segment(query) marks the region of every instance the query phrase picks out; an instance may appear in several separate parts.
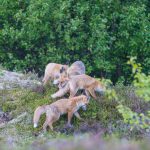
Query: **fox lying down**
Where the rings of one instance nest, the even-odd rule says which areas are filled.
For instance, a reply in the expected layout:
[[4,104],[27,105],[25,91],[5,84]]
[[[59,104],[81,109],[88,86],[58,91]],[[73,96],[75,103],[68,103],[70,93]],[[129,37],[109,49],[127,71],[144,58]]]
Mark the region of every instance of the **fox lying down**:
[[74,97],[78,91],[78,90],[83,89],[85,90],[87,96],[91,95],[92,97],[96,99],[97,97],[95,93],[95,91],[100,92],[98,93],[103,93],[105,91],[105,87],[100,81],[96,80],[96,79],[84,74],[81,75],[78,75],[70,77],[71,78],[64,77],[60,77],[55,84],[60,84],[58,85],[63,88],[58,89],[60,90],[56,92],[57,93],[51,95],[52,98],[62,97],[64,95],[68,92],[70,91],[70,98]]
[[68,113],[68,121],[67,126],[70,127],[71,127],[71,120],[73,115],[74,115],[79,119],[81,120],[82,119],[77,111],[78,111],[81,106],[83,110],[86,110],[86,106],[88,103],[89,102],[86,96],[83,95],[68,99],[61,99],[49,105],[45,105],[37,107],[34,113],[33,124],[34,122],[34,127],[35,129],[38,125],[38,122],[40,118],[40,116],[44,113],[46,113],[46,120],[44,124],[43,125],[43,130],[45,130],[45,132],[48,125],[52,131],[53,129],[53,123],[57,121],[63,113],[64,114]]

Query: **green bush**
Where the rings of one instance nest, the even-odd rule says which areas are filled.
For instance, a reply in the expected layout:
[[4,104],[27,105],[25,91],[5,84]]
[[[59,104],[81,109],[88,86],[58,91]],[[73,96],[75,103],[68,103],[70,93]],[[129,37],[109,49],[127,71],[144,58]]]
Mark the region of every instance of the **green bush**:
[[[133,84],[135,88],[135,93],[138,97],[142,99],[141,101],[145,101],[146,105],[150,106],[149,105],[150,97],[150,75],[146,76],[143,72],[142,74],[142,69],[141,64],[137,64],[135,61],[136,58],[132,57],[128,63],[129,64],[132,66],[132,72],[134,76],[134,79]],[[146,132],[150,133],[150,111],[149,107],[147,108],[145,112],[137,112],[133,110],[131,110],[131,107],[127,107],[127,106],[121,104],[121,102],[119,102],[119,105],[117,107],[118,110],[122,115],[124,119],[124,122],[129,124],[131,125],[130,130],[134,129],[135,128],[142,129],[146,129]],[[142,103],[141,102],[139,107],[142,107]]]
[[150,54],[150,47],[149,42],[150,36],[149,7],[149,0],[141,0],[143,1],[135,0],[131,1],[97,0],[92,1],[88,0],[77,1],[69,0],[19,0],[0,0],[0,60],[1,64],[11,70],[24,70],[29,71],[34,70],[43,75],[45,65],[50,62],[65,63],[71,63],[77,60],[81,60],[85,63],[87,72],[93,76],[109,78],[114,82],[122,80],[126,85],[131,81],[130,70],[126,63],[128,59],[127,56],[137,56],[138,60],[143,66],[144,72],[148,72],[150,64],[149,56]]

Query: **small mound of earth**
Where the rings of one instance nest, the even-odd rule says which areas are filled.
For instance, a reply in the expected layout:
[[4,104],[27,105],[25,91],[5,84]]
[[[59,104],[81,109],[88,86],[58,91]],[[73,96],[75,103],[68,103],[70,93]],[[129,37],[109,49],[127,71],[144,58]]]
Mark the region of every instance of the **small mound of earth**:
[[11,120],[12,119],[8,113],[5,113],[0,110],[0,125],[5,123]]
[[29,77],[21,73],[18,73],[5,70],[1,70],[0,79],[0,90],[7,89],[12,89],[17,87],[26,88],[31,88],[31,90],[34,86],[38,86],[41,85],[41,82],[37,81],[38,80],[32,79],[29,75]]
[[43,85],[40,85],[36,86],[31,89],[33,93],[34,92],[43,94],[45,91],[44,86]]
[[78,133],[84,133],[89,132],[94,134],[104,131],[104,130],[101,124],[97,122],[89,123],[91,122],[84,122],[86,123],[82,123],[79,128],[77,132]]
[[65,127],[59,130],[59,132],[67,134],[75,134],[88,133],[97,134],[98,133],[105,132],[105,130],[100,123],[96,122],[91,123],[93,122],[84,122],[82,123],[81,123],[79,127],[78,128],[78,129],[73,128],[75,127],[69,128]]

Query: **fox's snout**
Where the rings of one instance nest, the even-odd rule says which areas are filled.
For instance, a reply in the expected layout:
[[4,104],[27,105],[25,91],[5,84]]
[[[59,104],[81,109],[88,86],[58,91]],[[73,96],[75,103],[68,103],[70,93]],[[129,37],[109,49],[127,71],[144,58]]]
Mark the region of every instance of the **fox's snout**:
[[86,109],[86,105],[83,105],[82,108],[85,112],[87,108]]
[[99,87],[95,88],[95,92],[96,91],[102,95],[103,95],[106,90],[105,86],[97,86]]

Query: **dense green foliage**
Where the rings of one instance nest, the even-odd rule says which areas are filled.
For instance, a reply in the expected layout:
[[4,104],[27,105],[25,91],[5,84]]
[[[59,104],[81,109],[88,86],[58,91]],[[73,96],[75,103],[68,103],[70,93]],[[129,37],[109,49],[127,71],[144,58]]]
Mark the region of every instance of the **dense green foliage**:
[[[135,94],[144,101],[148,102],[147,103],[147,105],[149,105],[150,97],[150,75],[146,76],[145,74],[141,72],[142,66],[141,68],[141,64],[135,62],[136,57],[131,57],[129,62],[127,63],[132,65],[132,72],[134,75],[134,79],[133,84],[135,88]],[[147,132],[150,132],[150,109],[146,110],[148,111],[144,113],[139,112],[135,112],[133,111],[129,108],[121,104],[120,100],[119,102],[120,104],[121,105],[117,106],[118,110],[123,116],[125,122],[131,125],[131,129],[136,128],[134,127],[139,128],[146,129]]]
[[127,64],[128,56],[137,56],[138,62],[142,64],[144,72],[148,73],[150,66],[150,44],[149,46],[150,38],[150,22],[149,18],[150,16],[149,12],[150,0],[99,0],[83,0],[81,1],[69,0],[2,0],[0,2],[0,63],[7,68],[11,70],[25,70],[29,71],[34,69],[38,73],[43,74],[45,65],[50,62],[65,63],[69,63],[70,64],[76,60],[81,60],[86,64],[87,72],[93,76],[109,78],[114,82],[121,81],[128,83],[131,79],[130,75],[131,71]]

